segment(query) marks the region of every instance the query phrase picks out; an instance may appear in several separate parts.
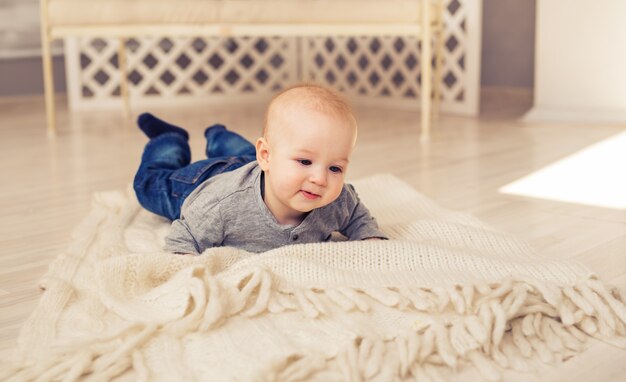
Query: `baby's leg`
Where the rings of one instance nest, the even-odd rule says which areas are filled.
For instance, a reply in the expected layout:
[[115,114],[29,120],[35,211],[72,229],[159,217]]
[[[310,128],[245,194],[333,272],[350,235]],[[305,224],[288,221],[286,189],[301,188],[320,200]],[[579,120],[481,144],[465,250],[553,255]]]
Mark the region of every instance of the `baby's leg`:
[[217,124],[206,129],[204,133],[207,141],[206,154],[208,158],[229,157],[248,157],[257,155],[254,145],[237,133],[227,130],[223,125]]
[[136,174],[133,185],[139,202],[143,207],[152,212],[173,220],[178,218],[180,214],[181,196],[187,190],[180,190],[178,185],[174,185],[170,177],[173,172],[189,165],[191,157],[191,153],[186,137],[181,134],[171,132],[160,134],[149,141],[144,150],[139,168]]

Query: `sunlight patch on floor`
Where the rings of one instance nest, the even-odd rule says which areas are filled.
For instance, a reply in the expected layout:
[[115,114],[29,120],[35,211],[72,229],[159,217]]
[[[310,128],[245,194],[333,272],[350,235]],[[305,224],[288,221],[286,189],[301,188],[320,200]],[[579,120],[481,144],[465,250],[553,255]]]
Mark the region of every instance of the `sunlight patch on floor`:
[[586,148],[503,187],[498,191],[502,193],[581,204],[616,209],[626,209],[626,131]]

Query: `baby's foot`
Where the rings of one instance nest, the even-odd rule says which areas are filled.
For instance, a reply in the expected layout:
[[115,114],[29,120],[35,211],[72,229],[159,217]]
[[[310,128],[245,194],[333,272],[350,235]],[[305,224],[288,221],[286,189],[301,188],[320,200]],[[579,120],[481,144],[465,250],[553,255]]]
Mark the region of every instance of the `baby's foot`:
[[161,120],[149,113],[142,113],[138,118],[137,123],[140,129],[150,138],[154,138],[162,134],[167,133],[175,133],[183,135],[187,140],[189,137],[187,131],[179,127],[170,124],[166,122]]

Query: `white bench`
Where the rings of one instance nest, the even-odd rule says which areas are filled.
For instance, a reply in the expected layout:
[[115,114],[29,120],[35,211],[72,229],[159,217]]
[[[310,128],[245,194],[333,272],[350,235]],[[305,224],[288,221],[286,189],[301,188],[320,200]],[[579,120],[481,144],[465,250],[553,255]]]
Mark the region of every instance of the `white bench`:
[[[442,2],[438,0],[41,0],[42,48],[47,125],[49,135],[56,134],[54,106],[54,90],[50,45],[53,40],[74,36],[119,38],[123,41],[131,37],[154,36],[314,36],[334,35],[416,36],[422,41],[432,41],[433,35],[442,31]],[[430,43],[423,43],[420,54],[421,68],[421,95],[435,94],[433,103],[430,97],[421,96],[421,137],[425,140],[429,137],[431,112],[439,113],[439,80],[434,80],[431,70],[432,50]],[[120,88],[125,107],[129,109],[127,73],[122,72]],[[436,45],[435,78],[440,78],[439,70],[442,53],[442,42],[440,37]],[[120,44],[119,57],[119,67],[123,72],[125,65],[124,44]]]

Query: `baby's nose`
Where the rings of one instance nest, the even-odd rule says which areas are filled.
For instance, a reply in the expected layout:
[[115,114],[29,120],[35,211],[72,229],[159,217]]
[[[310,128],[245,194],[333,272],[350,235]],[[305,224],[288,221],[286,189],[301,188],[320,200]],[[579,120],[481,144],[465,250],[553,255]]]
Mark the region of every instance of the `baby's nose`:
[[327,180],[327,174],[324,168],[321,170],[315,170],[311,175],[310,181],[315,184],[322,186],[326,186]]

